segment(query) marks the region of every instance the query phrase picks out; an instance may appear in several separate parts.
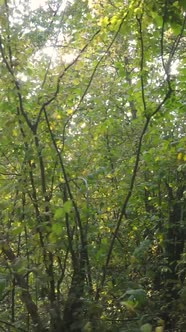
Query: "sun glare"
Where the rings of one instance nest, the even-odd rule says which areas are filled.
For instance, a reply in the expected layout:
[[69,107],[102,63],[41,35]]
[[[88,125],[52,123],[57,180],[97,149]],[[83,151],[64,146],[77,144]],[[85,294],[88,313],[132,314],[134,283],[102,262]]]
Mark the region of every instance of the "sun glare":
[[34,10],[40,7],[40,6],[44,6],[46,4],[46,0],[30,0],[32,10]]
[[[30,2],[32,10],[34,10],[40,7],[41,6],[45,6],[47,2],[47,0],[30,0]],[[63,0],[62,3],[62,5],[60,6],[62,10],[66,7],[67,3],[67,2],[72,3],[73,1],[74,0],[69,1],[67,0]]]

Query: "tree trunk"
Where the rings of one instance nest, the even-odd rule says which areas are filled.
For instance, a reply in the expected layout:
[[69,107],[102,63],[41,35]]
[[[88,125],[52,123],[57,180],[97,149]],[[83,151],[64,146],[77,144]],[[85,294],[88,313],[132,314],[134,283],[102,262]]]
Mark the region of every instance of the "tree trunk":
[[165,244],[165,256],[167,259],[168,265],[168,269],[163,275],[163,281],[162,283],[165,290],[166,309],[163,314],[166,324],[166,328],[174,330],[175,326],[175,320],[172,314],[175,310],[175,301],[179,299],[180,284],[180,280],[177,269],[178,263],[184,250],[185,238],[185,230],[183,226],[183,204],[182,200],[183,192],[183,188],[177,190],[176,197],[173,197],[172,189],[168,187],[169,197],[170,210],[169,215],[169,224],[166,237]]
[[63,322],[64,329],[63,332],[81,332],[82,330],[82,317],[83,303],[82,298],[83,300],[84,286],[84,271],[79,272],[75,270],[72,278],[71,285],[65,307],[64,311]]

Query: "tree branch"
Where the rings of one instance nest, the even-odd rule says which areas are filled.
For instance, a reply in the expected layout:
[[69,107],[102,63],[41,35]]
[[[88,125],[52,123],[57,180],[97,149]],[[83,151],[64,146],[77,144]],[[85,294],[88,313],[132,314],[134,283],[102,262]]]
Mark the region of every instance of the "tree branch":
[[133,192],[134,185],[136,178],[139,164],[142,147],[143,139],[147,131],[149,124],[151,120],[158,112],[172,93],[169,90],[165,97],[150,116],[145,118],[147,119],[146,120],[143,128],[139,138],[139,141],[136,154],[136,159],[134,164],[133,171],[132,175],[128,192],[123,204],[120,215],[118,219],[117,224],[113,233],[112,232],[112,236],[107,256],[103,271],[101,282],[96,294],[96,301],[97,299],[98,301],[100,292],[104,285],[106,279],[107,271],[111,258],[116,238],[117,238],[118,234],[122,221],[123,217],[126,215],[126,211],[128,204]]

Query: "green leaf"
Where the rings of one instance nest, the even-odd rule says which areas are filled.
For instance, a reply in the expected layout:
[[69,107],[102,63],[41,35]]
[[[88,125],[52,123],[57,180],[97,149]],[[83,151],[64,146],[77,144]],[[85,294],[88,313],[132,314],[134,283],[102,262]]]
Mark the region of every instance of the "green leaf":
[[151,243],[150,240],[146,239],[147,240],[142,241],[138,247],[134,250],[133,255],[136,258],[140,260],[141,259],[143,260],[147,251],[149,248]]
[[55,211],[54,218],[56,220],[58,220],[64,217],[65,213],[64,208],[62,207],[60,208],[59,208]]
[[152,330],[152,325],[148,323],[145,323],[147,324],[143,324],[140,328],[140,331],[143,332],[151,332]]
[[62,224],[58,222],[56,222],[52,224],[52,233],[56,235],[61,235],[62,229]]
[[180,5],[182,6],[185,11],[186,11],[186,1],[184,0],[179,0]]
[[132,301],[138,305],[139,306],[137,307],[142,306],[146,303],[147,299],[146,298],[146,294],[145,290],[140,288],[141,289],[130,289],[126,291],[125,295],[131,295],[127,298],[131,301]]
[[72,207],[72,203],[69,199],[69,201],[66,201],[63,206],[63,209],[65,213],[69,213],[71,211]]
[[135,301],[129,300],[127,301],[122,301],[121,304],[125,306],[126,306],[126,308],[130,311],[135,311],[136,303],[133,302]]

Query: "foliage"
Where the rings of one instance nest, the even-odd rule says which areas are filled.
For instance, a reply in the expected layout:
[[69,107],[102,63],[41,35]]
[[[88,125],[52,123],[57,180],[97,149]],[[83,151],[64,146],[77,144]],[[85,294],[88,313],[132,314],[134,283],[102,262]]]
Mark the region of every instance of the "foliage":
[[3,0],[1,4],[0,21],[0,107],[0,147],[1,215],[0,238],[0,299],[1,303],[0,326],[1,331],[54,332],[126,331],[131,332],[185,331],[186,290],[185,269],[186,264],[185,241],[186,227],[185,223],[186,183],[185,95],[186,59],[184,51],[186,42],[185,25],[186,21],[184,1],[135,1],[108,0],[98,1],[71,1],[49,0],[36,9],[24,1]]

